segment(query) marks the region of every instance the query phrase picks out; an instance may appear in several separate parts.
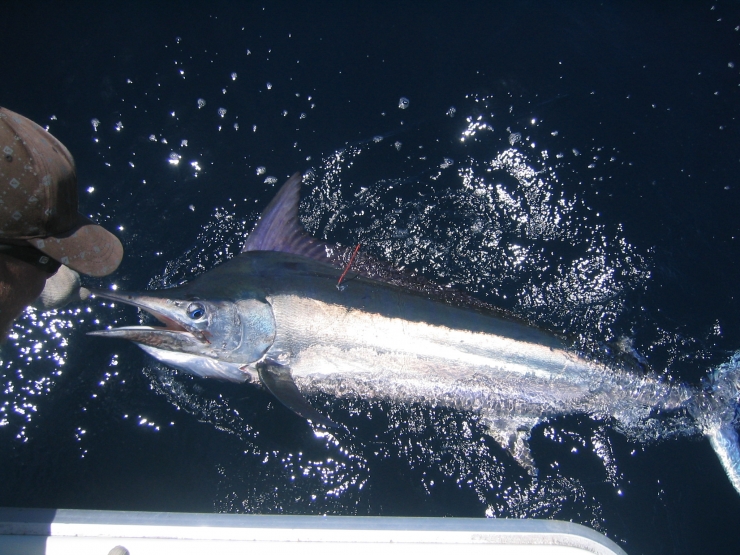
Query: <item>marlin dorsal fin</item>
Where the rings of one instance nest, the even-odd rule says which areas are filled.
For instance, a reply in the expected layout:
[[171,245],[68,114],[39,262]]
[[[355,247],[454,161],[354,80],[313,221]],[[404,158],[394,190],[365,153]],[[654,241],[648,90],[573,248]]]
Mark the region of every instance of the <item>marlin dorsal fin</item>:
[[296,173],[288,179],[265,209],[254,229],[249,235],[243,247],[241,252],[254,251],[277,251],[300,255],[320,261],[329,262],[326,245],[306,233],[298,218],[298,210],[302,177],[300,173]]

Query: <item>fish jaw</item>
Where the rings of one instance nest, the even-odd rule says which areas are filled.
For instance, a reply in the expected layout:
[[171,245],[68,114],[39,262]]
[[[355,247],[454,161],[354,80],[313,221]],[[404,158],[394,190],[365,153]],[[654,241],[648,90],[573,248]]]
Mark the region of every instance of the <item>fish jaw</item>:
[[134,293],[122,293],[103,291],[93,291],[94,296],[120,302],[140,308],[148,312],[164,325],[164,327],[142,326],[131,326],[88,332],[88,335],[126,339],[139,344],[166,350],[187,352],[202,351],[210,342],[203,332],[186,322],[183,316],[182,305],[190,301],[166,298]]
[[87,335],[110,338],[116,338],[129,340],[140,345],[144,345],[161,350],[191,352],[202,346],[204,344],[193,335],[186,331],[147,326],[128,326],[106,330],[99,330],[88,332]]

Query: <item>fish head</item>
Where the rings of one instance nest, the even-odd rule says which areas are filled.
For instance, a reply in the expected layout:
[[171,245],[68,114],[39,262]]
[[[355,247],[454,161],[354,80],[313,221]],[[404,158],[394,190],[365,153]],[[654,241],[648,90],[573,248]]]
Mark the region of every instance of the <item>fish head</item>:
[[[242,365],[246,366],[261,359],[273,344],[276,328],[272,308],[267,300],[254,298],[206,300],[174,289],[146,294],[105,291],[94,291],[95,296],[139,307],[152,315],[164,326],[130,326],[90,332],[91,335],[126,339],[150,348],[144,350],[164,361],[166,357],[159,357],[156,353],[177,353],[209,358],[224,363],[226,367]],[[195,360],[192,356],[182,360]]]

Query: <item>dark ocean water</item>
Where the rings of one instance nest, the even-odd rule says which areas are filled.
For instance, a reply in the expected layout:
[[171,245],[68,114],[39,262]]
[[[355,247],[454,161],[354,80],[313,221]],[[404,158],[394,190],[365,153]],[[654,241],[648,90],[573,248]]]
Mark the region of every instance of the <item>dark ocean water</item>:
[[[231,257],[278,186],[296,170],[307,175],[301,214],[309,231],[329,241],[363,245],[364,250],[576,337],[583,346],[600,349],[625,337],[663,379],[697,384],[740,348],[738,210],[740,206],[740,6],[733,2],[600,2],[369,3],[351,7],[341,3],[138,3],[110,8],[83,1],[58,7],[33,2],[4,7],[0,23],[0,104],[42,123],[68,146],[78,164],[82,211],[118,233],[127,251],[118,273],[88,286],[137,290],[181,283]],[[541,475],[534,481],[465,412],[322,397],[313,402],[351,432],[334,437],[317,434],[257,388],[193,379],[156,363],[134,346],[84,335],[92,329],[139,322],[136,310],[96,301],[51,313],[28,311],[2,349],[3,392],[0,401],[0,506],[315,514],[558,518],[586,524],[608,535],[632,554],[735,552],[740,501],[706,440],[673,437],[660,441],[630,441],[606,424],[584,416],[555,419],[534,429],[531,445]]]

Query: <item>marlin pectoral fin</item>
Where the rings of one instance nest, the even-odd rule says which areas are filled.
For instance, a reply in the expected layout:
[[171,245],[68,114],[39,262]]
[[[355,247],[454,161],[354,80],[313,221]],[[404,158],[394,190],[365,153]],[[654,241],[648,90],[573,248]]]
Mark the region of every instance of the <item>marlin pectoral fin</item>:
[[291,376],[289,368],[270,360],[266,360],[256,365],[262,384],[284,405],[298,415],[315,423],[330,427],[338,427],[335,423],[312,407],[298,389]]

